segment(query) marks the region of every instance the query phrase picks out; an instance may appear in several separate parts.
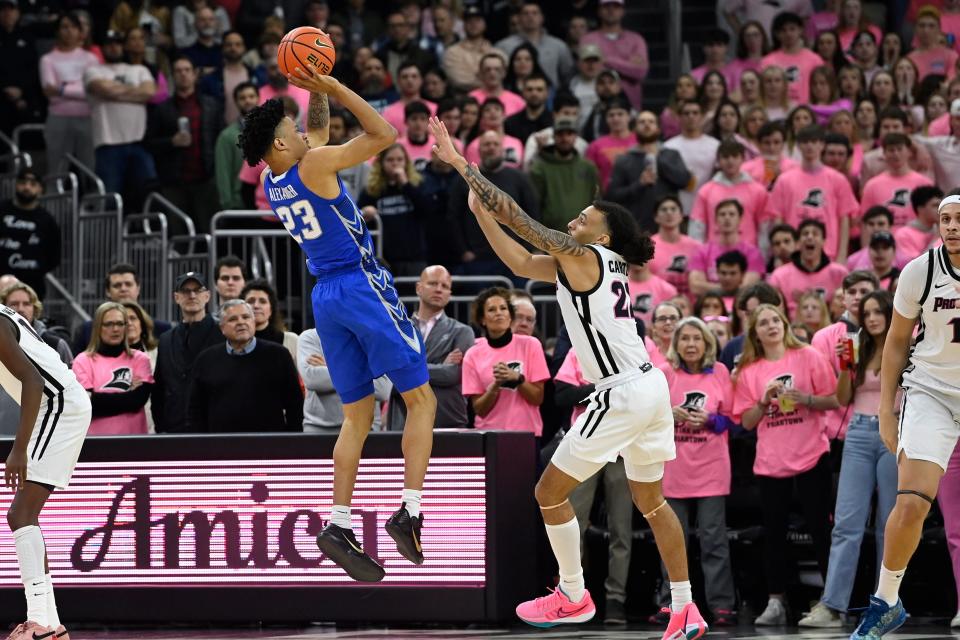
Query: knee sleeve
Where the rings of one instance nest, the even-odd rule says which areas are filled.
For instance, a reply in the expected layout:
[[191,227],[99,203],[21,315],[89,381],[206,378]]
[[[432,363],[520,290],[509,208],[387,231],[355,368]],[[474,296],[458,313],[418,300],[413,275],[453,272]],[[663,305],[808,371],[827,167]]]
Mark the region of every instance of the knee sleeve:
[[914,495],[926,501],[932,506],[934,502],[934,498],[927,495],[921,492],[912,490],[898,490],[896,495]]

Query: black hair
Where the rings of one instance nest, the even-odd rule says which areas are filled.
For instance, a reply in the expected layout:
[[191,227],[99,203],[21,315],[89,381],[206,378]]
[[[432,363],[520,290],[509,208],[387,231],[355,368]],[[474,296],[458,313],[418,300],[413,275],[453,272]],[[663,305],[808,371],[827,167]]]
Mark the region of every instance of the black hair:
[[234,29],[231,29],[224,32],[221,37],[221,44],[229,35],[236,35],[240,37],[246,48],[246,41],[243,35],[238,31]]
[[760,140],[778,132],[785,138],[786,137],[785,128],[782,121],[777,120],[775,121],[768,121],[761,126],[757,133],[757,139]]
[[419,100],[413,100],[404,107],[404,121],[414,115],[420,114],[421,115],[425,115],[429,118],[431,116],[431,112],[425,103]]
[[831,132],[826,134],[824,141],[825,141],[825,145],[835,144],[844,146],[849,154],[852,150],[851,145],[849,140],[846,135]]
[[682,216],[683,214],[683,206],[677,194],[672,193],[668,193],[657,200],[654,204],[654,213],[656,213],[662,205],[666,202],[671,201],[677,205],[680,210]]
[[60,24],[64,19],[71,23],[74,27],[80,31],[84,30],[82,24],[80,17],[72,11],[60,15],[56,22],[57,29],[59,30]]
[[[858,335],[859,347],[859,359],[857,363],[853,383],[854,391],[865,381],[867,366],[880,347],[876,339],[861,327]],[[862,320],[866,303],[871,300],[875,300],[879,306],[886,319],[886,330],[889,331],[893,310],[893,295],[886,290],[878,289],[862,297],[859,306],[859,313]]]
[[176,63],[180,61],[184,60],[190,63],[191,67],[196,70],[197,66],[193,59],[188,56],[184,54],[178,54],[170,61],[170,65],[171,73],[174,68]]
[[879,113],[877,117],[877,121],[878,127],[883,120],[890,119],[897,119],[903,124],[905,128],[909,125],[908,115],[900,108],[896,106],[888,106]]
[[228,255],[221,258],[216,262],[214,272],[214,281],[218,281],[221,269],[225,267],[230,268],[239,267],[245,280],[248,276],[248,274],[245,262],[235,255]]
[[789,24],[793,24],[802,29],[804,28],[804,21],[798,14],[784,11],[777,14],[774,19],[772,24],[771,31],[775,34]]
[[717,149],[717,158],[721,158],[737,156],[743,157],[745,153],[745,148],[741,143],[734,139],[722,140]]
[[938,187],[930,185],[924,185],[918,187],[912,191],[910,196],[912,208],[916,211],[921,207],[925,205],[931,199],[936,197],[942,199],[944,195],[943,191]]
[[737,211],[741,219],[744,214],[744,208],[741,202],[735,198],[729,198],[720,201],[714,208],[714,217],[723,208],[729,206],[733,206]]
[[743,60],[748,58],[749,54],[744,38],[744,34],[747,27],[754,26],[760,30],[763,38],[763,42],[761,52],[764,56],[769,53],[770,49],[769,37],[766,30],[760,22],[755,20],[749,20],[742,24],[738,32],[738,38],[736,56],[739,59]]
[[501,110],[505,112],[506,111],[504,103],[498,98],[494,97],[487,97],[484,101],[480,107],[480,114],[482,115],[484,109],[491,105],[500,107]]
[[609,249],[623,257],[629,264],[643,265],[652,259],[654,255],[654,244],[649,235],[641,230],[632,213],[621,205],[612,202],[601,200],[595,200],[592,205],[604,214],[610,237]]
[[[523,42],[512,51],[506,64],[506,72],[503,84],[504,87],[519,93],[520,89],[519,80],[514,70],[514,62],[519,52],[523,51],[527,51],[531,57],[533,62],[532,74],[540,73],[543,74],[543,69],[539,61],[539,52],[533,45],[528,42]],[[548,87],[552,84],[547,80]]]
[[447,98],[443,98],[437,105],[437,115],[448,112],[454,109],[460,109],[460,102],[455,98],[449,97]]
[[240,92],[246,89],[253,89],[259,98],[259,87],[255,83],[248,81],[244,81],[235,86],[232,93],[232,96],[235,103],[238,99],[238,96]]
[[244,158],[251,167],[255,166],[262,160],[269,150],[276,136],[276,129],[285,117],[284,106],[281,100],[277,98],[273,98],[261,105],[252,109],[244,118],[237,144],[242,151]]
[[734,265],[739,267],[742,273],[746,273],[748,269],[748,264],[747,259],[742,252],[735,250],[731,250],[722,254],[716,258],[715,265],[718,269],[721,264],[726,265]]
[[894,146],[903,146],[911,149],[913,145],[910,137],[902,133],[893,133],[889,133],[885,135],[881,142],[882,148],[886,149],[886,148]]
[[716,27],[708,29],[705,35],[700,38],[702,45],[721,44],[728,45],[730,41],[730,35],[726,30]]
[[129,273],[133,275],[135,283],[139,286],[140,282],[139,273],[136,267],[129,263],[116,263],[109,268],[104,279],[104,289],[109,291],[110,281],[110,276],[115,275],[120,275]]
[[746,311],[746,305],[748,300],[755,297],[762,304],[768,304],[779,307],[783,302],[783,298],[777,289],[771,285],[765,282],[758,282],[740,291],[736,301],[736,310],[742,311]]
[[535,69],[524,81],[524,83],[530,80],[543,80],[549,90],[551,83],[548,77],[541,71]]
[[710,290],[700,295],[695,301],[693,307],[693,316],[702,319],[702,315],[703,307],[707,300],[715,300],[719,301],[723,310],[723,315],[726,315],[729,311],[726,306],[722,292],[718,290]]
[[553,112],[558,113],[563,107],[580,107],[580,101],[573,93],[567,90],[560,90],[554,95],[553,104]]
[[888,223],[892,226],[894,222],[894,217],[891,211],[886,207],[882,205],[873,205],[861,216],[861,221],[866,221],[872,218],[881,216],[887,219]]
[[799,233],[794,227],[786,223],[780,223],[771,228],[768,234],[771,245],[774,236],[779,233],[789,233],[795,241],[799,240]]
[[799,225],[797,229],[798,234],[802,234],[803,230],[807,227],[812,226],[819,229],[824,239],[827,237],[827,232],[825,224],[819,220],[811,218],[805,218]]
[[442,80],[447,83],[448,77],[445,71],[441,67],[437,66],[432,66],[423,73],[424,76],[431,74],[438,76]]
[[419,64],[414,61],[410,59],[406,59],[400,63],[400,64],[397,68],[396,75],[398,79],[402,72],[402,71],[408,68],[415,67],[422,77],[423,72]]
[[266,293],[271,307],[271,314],[268,320],[268,325],[278,331],[282,332],[286,330],[281,310],[279,308],[276,290],[266,279],[257,279],[247,282],[241,291],[240,298],[244,300],[250,291],[262,291]]
[[815,142],[817,141],[824,142],[826,135],[823,128],[816,124],[812,124],[803,128],[797,133],[796,137],[797,143],[808,142]]

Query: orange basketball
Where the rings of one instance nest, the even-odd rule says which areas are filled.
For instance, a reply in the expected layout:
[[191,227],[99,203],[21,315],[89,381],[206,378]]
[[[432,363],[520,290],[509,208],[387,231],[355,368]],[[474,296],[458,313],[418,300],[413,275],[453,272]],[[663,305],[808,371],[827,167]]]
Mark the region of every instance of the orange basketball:
[[292,74],[297,66],[305,70],[307,65],[311,65],[317,69],[321,75],[329,75],[334,67],[336,56],[335,48],[329,36],[318,28],[307,26],[302,26],[289,31],[283,38],[279,46],[277,56],[280,71],[285,74]]

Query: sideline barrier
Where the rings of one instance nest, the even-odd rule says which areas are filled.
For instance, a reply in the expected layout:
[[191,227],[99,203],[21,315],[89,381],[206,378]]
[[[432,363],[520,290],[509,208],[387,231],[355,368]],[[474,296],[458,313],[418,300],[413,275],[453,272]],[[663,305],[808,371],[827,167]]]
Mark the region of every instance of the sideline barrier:
[[[365,622],[418,621],[456,622],[512,620],[516,603],[535,591],[537,511],[533,500],[535,445],[531,432],[435,431],[433,454],[425,485],[423,542],[428,560],[418,567],[401,558],[382,526],[398,505],[403,484],[402,433],[372,433],[366,443],[354,497],[354,528],[366,550],[385,564],[387,579],[377,584],[356,583],[319,553],[314,540],[332,504],[333,435],[284,434],[88,437],[69,489],[54,492],[40,518],[62,618],[66,620],[124,622],[361,621]],[[0,529],[0,617],[22,619],[22,590],[11,533]],[[1,492],[0,510],[7,510],[12,494]],[[0,455],[7,456],[12,440],[0,440]]]

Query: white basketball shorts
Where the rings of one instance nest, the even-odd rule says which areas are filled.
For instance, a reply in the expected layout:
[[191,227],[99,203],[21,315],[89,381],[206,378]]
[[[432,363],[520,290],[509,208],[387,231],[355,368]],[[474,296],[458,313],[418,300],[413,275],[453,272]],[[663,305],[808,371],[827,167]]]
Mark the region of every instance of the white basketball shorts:
[[898,460],[901,450],[908,459],[929,461],[938,465],[945,471],[960,436],[960,397],[948,395],[924,386],[912,385],[904,388],[899,424],[899,440],[897,454]]
[[79,385],[54,396],[44,396],[27,451],[28,461],[27,480],[63,489],[67,487],[82,448],[91,420],[91,404],[88,394]]

